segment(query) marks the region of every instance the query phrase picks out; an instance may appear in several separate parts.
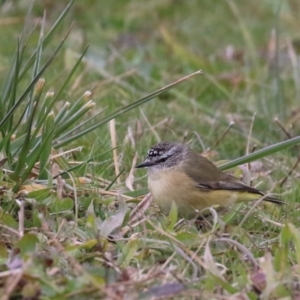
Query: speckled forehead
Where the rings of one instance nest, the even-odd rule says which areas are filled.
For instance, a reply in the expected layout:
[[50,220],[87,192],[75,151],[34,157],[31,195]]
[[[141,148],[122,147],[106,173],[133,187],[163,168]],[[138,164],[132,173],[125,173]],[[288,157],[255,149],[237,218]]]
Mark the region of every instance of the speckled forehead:
[[147,158],[154,158],[158,156],[161,156],[165,151],[163,149],[159,148],[151,148],[148,152],[147,154]]

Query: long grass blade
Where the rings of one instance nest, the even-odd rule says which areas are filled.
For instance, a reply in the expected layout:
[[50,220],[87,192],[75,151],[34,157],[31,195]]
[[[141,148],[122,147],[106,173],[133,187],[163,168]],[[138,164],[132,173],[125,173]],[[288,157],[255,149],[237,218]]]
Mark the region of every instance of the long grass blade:
[[59,98],[65,89],[67,85],[70,81],[72,77],[82,61],[83,58],[87,52],[89,46],[87,46],[79,58],[76,62],[72,69],[69,73],[68,75],[64,81],[62,85],[56,94],[54,100],[52,101],[56,102],[57,98],[58,100]]
[[0,130],[2,127],[7,121],[14,112],[16,109],[22,102],[28,94],[33,88],[34,86],[41,76],[49,66],[53,60],[54,59],[64,43],[70,31],[69,30],[60,44],[59,44],[50,57],[38,73],[33,79],[26,89],[14,105],[0,122]]
[[[55,32],[64,19],[66,15],[72,6],[74,2],[74,0],[71,0],[64,10],[58,18],[54,24],[46,35],[43,41],[43,48],[45,49],[46,47],[52,39],[53,36]],[[35,57],[37,54],[37,50],[33,52],[33,53],[26,63],[25,64],[23,68],[20,72],[19,77],[20,79],[23,78],[23,77],[31,66],[34,61]]]
[[[41,114],[37,123],[37,127],[36,129],[38,132],[46,118],[46,117],[50,112],[53,108],[60,96],[71,79],[71,78],[77,69],[81,62],[88,48],[85,49],[85,50],[77,61],[65,80],[62,85],[58,92],[54,95],[46,95],[46,97],[41,109],[43,112],[43,114]],[[57,117],[58,121],[61,117],[61,115]],[[67,115],[70,114],[68,110]]]
[[[41,61],[42,57],[43,43],[44,27],[45,21],[45,13],[44,15],[41,28],[40,33],[39,41],[37,47],[37,54],[35,57],[35,59],[33,69],[32,79],[33,79],[37,76]],[[34,105],[34,89],[32,89],[29,93],[29,104],[26,111],[25,116],[25,118],[30,115]]]
[[187,80],[196,75],[202,74],[202,70],[198,70],[200,71],[195,72],[176,81],[162,88],[157,90],[138,100],[128,105],[121,108],[88,128],[72,136],[68,137],[64,140],[60,137],[59,141],[55,144],[55,148],[58,148],[63,146],[67,144],[71,141],[80,137],[90,132],[100,126],[121,115],[126,112],[131,110],[147,102],[157,96],[167,91],[177,85]]
[[[1,93],[2,97],[1,96],[1,101],[3,101],[3,104],[7,104],[7,99],[9,99],[10,98],[11,90],[13,86],[13,79],[17,73],[17,78],[19,79],[19,70],[16,73],[16,67],[20,68],[22,61],[23,54],[25,50],[27,44],[26,42],[24,43],[25,36],[27,35],[28,27],[29,29],[29,24],[31,24],[30,18],[33,6],[33,2],[31,2],[30,6],[29,6],[24,24],[23,29],[21,33],[18,38],[17,48],[12,60],[12,67],[9,69],[11,70],[8,76]],[[29,36],[30,37],[33,32],[34,28],[35,29],[35,25]],[[2,120],[3,116],[4,115],[0,115]],[[11,106],[10,104],[9,107]]]
[[56,130],[58,138],[60,138],[60,134],[70,127],[74,123],[78,120],[84,115],[91,109],[95,106],[95,103],[91,100],[83,106],[72,116],[71,116],[68,118],[62,123],[58,125],[57,126],[57,130]]
[[89,124],[93,124],[93,122],[97,122],[98,117],[104,112],[102,111],[100,111],[100,112],[93,116],[92,116],[87,120],[83,122],[76,126],[75,126],[68,131],[60,135],[59,139],[62,140],[66,137],[71,136],[73,136],[80,131],[85,129],[86,128],[90,125],[86,125]]
[[271,145],[248,155],[239,158],[225,164],[219,166],[220,169],[223,170],[229,169],[237,166],[243,164],[251,162],[264,157],[286,149],[294,146],[300,143],[300,136],[297,136],[297,137],[290,139],[286,141]]
[[49,164],[52,147],[52,143],[54,132],[54,127],[55,129],[54,122],[54,113],[52,112],[47,116],[43,130],[43,132],[41,142],[41,146],[45,149],[41,152],[40,159],[39,179],[47,179],[48,177],[48,173],[47,168],[49,171]]
[[26,130],[26,137],[23,144],[19,154],[17,163],[14,172],[11,176],[11,178],[18,182],[19,182],[18,178],[19,178],[21,171],[25,165],[26,163],[26,159],[29,152],[30,147],[31,135],[31,130],[37,106],[37,102],[34,106],[30,116],[28,118],[28,122]]

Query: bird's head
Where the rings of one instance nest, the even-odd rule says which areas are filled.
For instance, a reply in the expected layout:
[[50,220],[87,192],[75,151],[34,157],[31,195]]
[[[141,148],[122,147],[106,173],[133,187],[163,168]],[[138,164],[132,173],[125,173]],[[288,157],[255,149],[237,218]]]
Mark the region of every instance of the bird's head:
[[135,167],[138,168],[142,168],[146,167],[153,170],[164,169],[171,168],[177,165],[181,162],[189,148],[185,145],[180,143],[165,141],[166,142],[161,142],[153,146],[148,152],[145,161]]

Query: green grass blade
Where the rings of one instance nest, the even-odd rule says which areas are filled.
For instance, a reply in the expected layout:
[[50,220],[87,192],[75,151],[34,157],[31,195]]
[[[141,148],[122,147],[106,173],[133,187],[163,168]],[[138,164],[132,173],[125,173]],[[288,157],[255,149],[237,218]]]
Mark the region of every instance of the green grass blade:
[[[64,19],[67,13],[68,13],[74,2],[74,0],[71,0],[64,10],[58,18],[54,24],[46,35],[43,42],[43,48],[45,49],[46,47],[52,39],[55,32]],[[20,72],[19,76],[20,80],[26,73],[34,61],[35,57],[37,54],[37,50],[35,50],[29,59],[28,59],[23,68]]]
[[40,159],[39,179],[47,179],[48,177],[48,173],[47,168],[49,171],[49,163],[52,147],[52,143],[54,132],[55,127],[54,124],[54,114],[52,111],[47,117],[45,123],[41,140],[41,146],[45,149],[41,152]]
[[66,102],[60,110],[55,118],[55,124],[59,124],[66,116],[66,114],[67,114],[70,107],[70,103],[68,102]]
[[55,161],[61,168],[62,169],[66,169],[54,177],[52,178],[54,179],[58,177],[58,176],[62,176],[65,174],[67,174],[77,170],[78,169],[82,168],[88,164],[89,163],[93,161],[97,158],[99,161],[99,156],[100,158],[103,156],[107,155],[107,153],[109,153],[115,148],[112,148],[108,150],[93,156],[79,164],[71,167],[70,168],[66,162],[65,161],[63,166],[61,163],[60,163],[62,159],[60,156],[59,159],[55,159]]
[[[51,94],[46,95],[45,99],[42,105],[41,109],[44,113],[40,115],[39,119],[37,123],[37,129],[38,131],[41,127],[46,117],[50,112],[53,108],[55,104],[64,90],[68,83],[80,64],[88,48],[87,47],[70,72],[57,93],[55,95]],[[58,114],[56,118],[57,119],[56,123],[61,120],[62,114]],[[69,114],[69,111],[66,111],[65,119]],[[81,101],[82,98],[81,98],[77,101]],[[73,113],[77,111],[75,109],[75,111]]]
[[202,74],[202,70],[198,70],[200,71],[195,72],[172,83],[147,95],[136,101],[130,104],[119,109],[113,113],[86,129],[74,135],[75,136],[68,137],[64,140],[59,140],[55,146],[55,148],[58,148],[68,144],[71,141],[77,139],[82,136],[90,132],[100,126],[121,115],[128,111],[129,111],[145,103],[159,95],[167,91],[177,85],[187,80],[196,75]]
[[20,151],[14,172],[11,176],[11,178],[18,182],[19,181],[18,179],[22,170],[26,164],[27,155],[28,155],[30,147],[31,139],[31,130],[37,106],[37,102],[34,106],[30,116],[28,118],[28,123],[26,129],[26,136],[23,144]]
[[[3,120],[6,116],[8,110],[9,111],[14,105],[16,97],[17,90],[18,76],[20,64],[20,41],[18,40],[16,53],[15,56],[13,65],[7,81],[5,85],[4,90],[2,101],[1,110],[2,118]],[[6,126],[0,126],[0,129],[2,133],[2,136],[6,136],[6,133],[11,130],[12,125],[13,121],[13,116],[12,114],[8,120],[8,122],[4,125]]]
[[87,124],[92,124],[96,122],[97,122],[98,117],[102,114],[104,110],[92,116],[87,120],[83,122],[76,126],[75,126],[68,131],[65,132],[59,136],[59,139],[62,140],[67,137],[73,136],[80,131],[81,131],[88,127],[89,125]]
[[33,88],[34,86],[41,76],[49,66],[53,60],[54,59],[64,43],[69,33],[69,30],[60,44],[59,44],[50,57],[38,73],[33,79],[26,89],[20,97],[9,111],[1,121],[0,124],[0,130],[8,120],[14,112],[16,109],[22,102]]
[[32,128],[35,117],[37,111],[37,107],[40,100],[44,85],[44,81],[43,80],[37,84],[34,95],[33,100],[34,105],[27,120],[27,127],[25,123],[26,129],[26,136],[23,144],[20,151],[14,172],[11,176],[16,182],[18,177],[19,178],[21,170],[27,165],[27,159],[32,142],[35,137],[34,138],[31,134],[32,132]]
[[[11,91],[8,104],[8,110],[12,107],[13,107],[17,98],[18,76],[21,62],[20,46],[18,42],[17,54],[15,64],[14,76],[11,88]],[[13,115],[11,115],[7,124],[8,124],[5,129],[7,133],[10,129],[11,130],[13,123]]]
[[82,107],[74,114],[71,116],[67,118],[64,119],[66,120],[62,123],[58,125],[55,126],[57,126],[56,135],[59,139],[61,133],[65,131],[67,129],[72,126],[72,124],[76,122],[77,121],[91,109],[95,106],[95,103],[91,100]]
[[67,85],[70,81],[72,77],[82,61],[82,60],[86,53],[89,47],[87,46],[81,55],[72,69],[69,73],[67,77],[60,88],[56,94],[54,100],[52,101],[56,102],[57,98],[58,100],[59,98],[65,89]]
[[47,92],[45,96],[43,101],[40,107],[40,111],[43,112],[39,114],[36,124],[36,130],[39,131],[43,124],[47,116],[51,111],[53,107],[53,103],[54,93],[50,92]]
[[[19,136],[11,144],[11,152],[13,156],[16,156],[18,152],[18,148],[19,150],[23,144],[27,134],[26,127],[27,126],[23,126],[24,128],[23,130],[24,134]],[[45,83],[44,79],[39,79],[39,80],[36,85],[34,91],[34,95],[33,102],[40,102],[40,98],[44,87],[44,83]],[[26,124],[27,120],[27,118],[24,122],[24,116],[27,111],[28,111],[27,107],[29,106],[30,102],[29,103],[28,101],[27,106],[24,110],[22,115],[20,118],[18,123],[13,132],[17,132],[18,130],[21,134],[22,130],[20,128],[19,124],[23,123]],[[31,149],[35,143],[36,137],[38,133],[39,133],[37,129],[34,130],[34,126],[32,129],[33,133],[31,133]],[[36,118],[36,113],[35,115],[35,120]],[[41,113],[38,114],[41,115]]]
[[[19,69],[21,65],[23,56],[24,53],[27,45],[28,40],[24,44],[24,40],[30,24],[32,23],[30,16],[32,11],[33,6],[33,2],[32,2],[29,7],[27,13],[22,32],[21,33],[18,39],[17,48],[12,60],[12,67],[9,69],[11,70],[4,85],[4,87],[1,94],[2,95],[1,99],[3,102],[3,104],[6,104],[10,94],[11,94],[11,90],[13,86],[13,79],[17,74],[17,83],[19,79]],[[34,26],[30,34],[28,39],[30,38],[36,26]],[[15,71],[17,66],[18,66],[18,70],[17,72]],[[2,120],[3,116],[1,116]]]
[[[43,35],[45,20],[45,13],[43,19],[41,28],[40,33],[39,41],[37,47],[37,51],[36,49],[37,54],[35,57],[35,59],[33,68],[32,81],[38,74],[38,70],[39,70],[42,57],[42,53],[43,47],[42,48],[43,42]],[[34,89],[32,89],[29,93],[29,104],[25,114],[25,118],[27,118],[27,116],[31,114],[31,110],[33,109],[34,103]]]
[[232,168],[242,164],[251,162],[264,157],[286,149],[294,146],[300,143],[300,136],[297,136],[297,137],[290,139],[286,141],[271,145],[248,155],[239,158],[227,163],[220,166],[219,169],[224,170]]
[[86,94],[83,95],[73,104],[65,117],[67,119],[71,117],[89,101],[91,100],[90,96],[90,92],[87,96]]
[[[26,168],[23,172],[13,189],[13,192],[17,192],[19,190],[20,186],[27,178],[35,164],[38,160],[48,143],[48,140],[51,139],[52,135],[53,134],[48,134],[48,135],[44,140],[42,145],[41,141],[30,154],[27,158],[26,161]],[[53,128],[53,132],[55,129],[56,128]]]

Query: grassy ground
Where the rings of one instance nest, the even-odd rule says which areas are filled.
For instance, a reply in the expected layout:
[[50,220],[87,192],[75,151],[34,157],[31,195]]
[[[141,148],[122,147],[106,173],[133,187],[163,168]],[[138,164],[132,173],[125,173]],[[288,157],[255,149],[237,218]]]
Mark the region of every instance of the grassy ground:
[[[12,192],[13,180],[7,174],[8,170],[14,170],[16,162],[12,159],[11,165],[3,165],[0,205],[0,299],[144,299],[172,298],[181,299],[288,299],[300,297],[299,279],[300,241],[298,209],[299,195],[298,147],[285,149],[251,163],[250,171],[253,185],[263,190],[277,193],[289,204],[281,207],[261,204],[244,205],[219,216],[212,212],[213,217],[200,231],[191,221],[180,224],[175,210],[168,216],[160,215],[152,205],[145,213],[145,218],[134,220],[128,215],[145,193],[147,185],[144,170],[134,171],[134,180],[128,178],[135,155],[140,162],[150,146],[161,140],[189,142],[192,148],[205,154],[214,161],[230,160],[299,135],[300,129],[299,23],[300,5],[297,0],[267,1],[174,1],[170,0],[134,1],[76,1],[46,48],[42,49],[41,64],[45,63],[72,24],[71,32],[58,55],[43,75],[45,82],[43,97],[47,91],[57,91],[88,44],[89,49],[53,108],[56,117],[67,100],[72,104],[86,91],[91,91],[95,105],[84,118],[90,118],[101,111],[103,117],[166,85],[200,69],[205,73],[195,76],[144,104],[117,117],[114,123],[107,123],[58,149],[52,149],[52,156],[63,153],[63,161],[58,162],[51,156],[62,171],[70,170],[60,180],[37,182],[37,175],[29,174],[23,185]],[[0,82],[3,87],[10,70],[18,36],[22,30],[30,1],[3,1],[0,22],[3,29],[0,33]],[[34,3],[28,24],[40,28],[44,9],[46,11],[45,32],[48,32],[66,5],[66,1],[45,1]],[[34,33],[23,56],[28,58],[37,47],[40,35]],[[27,87],[32,77],[27,72],[18,85],[17,96]],[[79,162],[86,162],[74,171],[69,169]],[[62,152],[82,146],[82,151]],[[127,190],[131,183],[135,192]],[[7,157],[3,149],[1,159]],[[25,104],[21,103],[20,108],[24,110]]]

